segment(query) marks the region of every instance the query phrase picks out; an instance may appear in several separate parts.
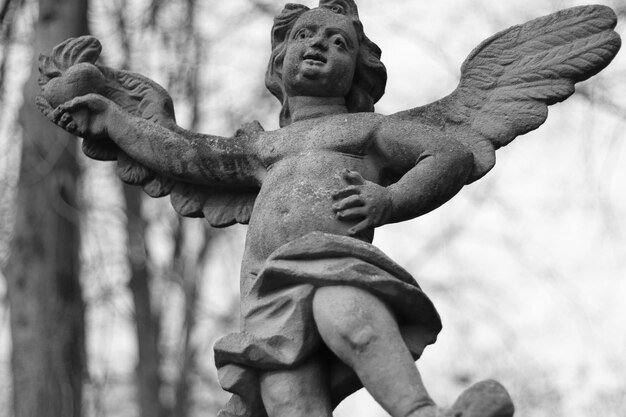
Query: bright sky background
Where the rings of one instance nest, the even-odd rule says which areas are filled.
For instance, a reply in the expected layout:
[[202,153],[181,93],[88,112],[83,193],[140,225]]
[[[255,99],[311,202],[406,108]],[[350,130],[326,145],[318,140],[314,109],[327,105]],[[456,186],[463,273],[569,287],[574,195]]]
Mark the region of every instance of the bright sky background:
[[[435,399],[449,405],[467,383],[490,377],[499,378],[511,391],[520,408],[520,417],[584,417],[596,415],[619,417],[626,415],[626,286],[626,153],[625,114],[621,119],[576,97],[552,108],[548,123],[498,152],[498,165],[486,178],[469,187],[447,205],[426,217],[379,230],[375,242],[383,251],[412,272],[440,310],[445,327],[436,346],[430,347],[418,364]],[[367,35],[381,47],[389,75],[387,93],[376,108],[384,115],[433,101],[454,90],[462,61],[479,42],[502,28],[585,1],[510,1],[442,0],[438,2],[403,1],[400,8],[392,1],[360,0],[360,12]],[[203,112],[218,116],[226,106],[235,112],[255,102],[254,93],[260,90],[269,52],[270,19],[252,19],[211,44],[211,56],[229,58],[211,60],[205,79],[213,94],[205,98]],[[120,288],[112,307],[94,305],[90,313],[90,348],[94,375],[131,371],[135,360],[133,330],[126,314],[130,306],[121,271],[109,270],[85,288],[87,296],[101,293],[102,288]],[[221,237],[214,250],[216,262],[207,273],[203,304],[211,309],[229,309],[228,298],[237,291],[237,274],[245,227],[234,227]],[[626,75],[626,55],[623,50],[612,66],[584,86],[594,92],[608,91],[614,100],[622,100]],[[10,181],[11,161],[15,161],[16,138],[5,113],[0,120],[0,156],[0,172]],[[96,189],[116,189],[107,167],[88,165],[86,184],[95,184],[86,197],[110,207],[120,203],[113,198],[104,202]],[[363,392],[343,403],[335,415],[372,417],[386,415]],[[5,316],[0,311],[0,376],[8,363],[8,333]],[[210,13],[226,15],[245,0],[217,2],[197,17],[209,21]],[[231,122],[210,116],[201,131],[226,135]],[[93,29],[106,47],[116,36],[94,21]],[[277,115],[261,120],[267,130],[277,128]],[[154,62],[147,62],[145,72],[159,81]],[[533,403],[545,404],[544,412],[527,413]],[[183,126],[189,116],[179,107],[178,118]],[[23,71],[15,71],[14,85],[19,85]],[[206,37],[213,36],[216,28],[206,25]],[[207,344],[204,359],[211,362],[211,348]],[[152,230],[154,242],[161,242],[159,230]],[[621,395],[622,401],[610,407],[606,404]],[[19,105],[19,96],[11,96],[13,109]],[[163,210],[157,202],[147,210]],[[0,397],[0,416],[6,410]],[[120,230],[106,226],[113,235]]]

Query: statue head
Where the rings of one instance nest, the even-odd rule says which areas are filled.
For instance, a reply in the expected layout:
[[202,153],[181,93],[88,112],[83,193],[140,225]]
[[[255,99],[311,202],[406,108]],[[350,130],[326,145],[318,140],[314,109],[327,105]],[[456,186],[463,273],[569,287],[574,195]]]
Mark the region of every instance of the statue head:
[[[348,111],[352,113],[374,111],[374,105],[383,95],[387,79],[386,70],[380,59],[381,49],[364,35],[362,23],[359,19],[357,7],[353,0],[321,0],[318,8],[312,10],[305,6],[297,4],[287,4],[283,10],[275,19],[272,31],[272,51],[266,75],[266,85],[270,92],[282,102],[282,108],[280,116],[280,125],[285,126],[291,123],[291,117],[289,107],[289,86],[285,84],[286,75],[283,71],[288,49],[289,42],[296,34],[293,29],[302,26],[303,20],[310,19],[327,19],[331,25],[333,21],[338,22],[337,26],[342,26],[342,20],[350,23],[353,28],[347,37],[356,39],[357,45],[353,45],[353,68],[348,82],[351,84],[346,87],[339,80],[334,88],[344,93]],[[325,94],[323,88],[320,94]]]

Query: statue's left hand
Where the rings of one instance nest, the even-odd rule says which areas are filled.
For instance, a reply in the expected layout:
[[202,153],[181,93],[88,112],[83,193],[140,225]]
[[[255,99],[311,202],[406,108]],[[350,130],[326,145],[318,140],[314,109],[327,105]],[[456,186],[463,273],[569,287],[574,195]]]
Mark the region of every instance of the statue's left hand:
[[386,224],[391,215],[392,209],[392,201],[391,194],[387,188],[366,180],[357,172],[347,170],[341,174],[343,178],[349,185],[345,188],[335,193],[332,196],[335,202],[332,207],[338,219],[342,221],[361,221],[349,230],[349,235],[355,235],[368,229]]
[[112,101],[101,95],[92,93],[77,97],[53,109],[47,101],[40,95],[37,99],[37,104],[46,117],[56,124],[70,133],[86,138],[93,139],[105,138],[108,137],[108,128],[112,122],[113,115],[119,107]]

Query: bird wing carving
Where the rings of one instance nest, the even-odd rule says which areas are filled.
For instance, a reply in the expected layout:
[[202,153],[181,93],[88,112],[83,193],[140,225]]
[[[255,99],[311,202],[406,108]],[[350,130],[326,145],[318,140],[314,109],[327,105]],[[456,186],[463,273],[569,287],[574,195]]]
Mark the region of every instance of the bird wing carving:
[[474,153],[475,166],[468,183],[483,177],[495,164],[495,150],[510,143],[518,136],[530,132],[544,123],[548,114],[548,106],[564,100],[574,93],[576,83],[583,81],[598,73],[610,63],[620,49],[621,43],[619,35],[614,31],[617,21],[615,13],[608,7],[595,5],[571,8],[512,27],[493,36],[483,42],[473,51],[462,65],[460,82],[455,91],[445,98],[429,105],[401,112],[391,116],[403,120],[412,120],[421,124],[438,127],[443,135],[456,137]]
[[[58,105],[73,97],[64,97],[68,90],[75,96],[91,93],[97,93],[111,100],[131,115],[142,118],[183,135],[185,131],[176,125],[173,102],[166,90],[155,82],[139,74],[98,65],[97,61],[102,49],[100,43],[95,37],[85,36],[67,40],[53,49],[51,56],[41,55],[39,62],[41,76],[39,82],[43,94],[37,98],[37,104],[44,114],[48,115]],[[172,205],[179,214],[189,217],[205,217],[212,226],[224,227],[237,223],[248,224],[258,190],[256,187],[232,189],[193,184],[170,178],[154,172],[131,158],[108,138],[83,138],[82,150],[91,159],[117,161],[116,173],[127,184],[140,185],[149,196],[157,198],[170,195]],[[232,140],[247,140],[264,130],[258,123],[251,123],[238,130]],[[82,76],[93,75],[93,79],[83,88],[70,78],[74,67],[80,63]],[[85,71],[84,65],[93,65],[93,69]],[[55,83],[63,86],[62,90],[53,87]],[[94,81],[103,78],[103,84]]]

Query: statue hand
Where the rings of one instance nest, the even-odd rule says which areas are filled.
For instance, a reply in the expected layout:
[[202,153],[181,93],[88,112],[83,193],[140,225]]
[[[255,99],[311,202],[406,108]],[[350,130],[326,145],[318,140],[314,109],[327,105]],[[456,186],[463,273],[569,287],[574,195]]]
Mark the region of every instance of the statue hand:
[[332,197],[335,202],[332,207],[338,219],[342,221],[361,221],[349,230],[349,235],[355,235],[370,228],[385,225],[391,214],[392,208],[392,200],[391,195],[387,188],[366,180],[357,172],[347,170],[341,174],[349,186],[339,191],[334,193]]
[[51,108],[49,103],[40,95],[37,99],[37,105],[47,118],[70,133],[79,136],[91,139],[96,139],[108,137],[108,128],[113,111],[118,107],[115,103],[101,95],[93,93],[77,97],[61,105],[54,109]]

